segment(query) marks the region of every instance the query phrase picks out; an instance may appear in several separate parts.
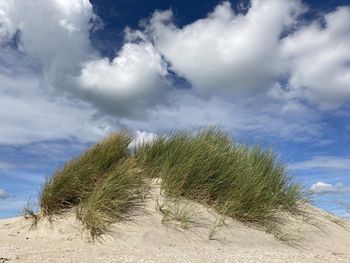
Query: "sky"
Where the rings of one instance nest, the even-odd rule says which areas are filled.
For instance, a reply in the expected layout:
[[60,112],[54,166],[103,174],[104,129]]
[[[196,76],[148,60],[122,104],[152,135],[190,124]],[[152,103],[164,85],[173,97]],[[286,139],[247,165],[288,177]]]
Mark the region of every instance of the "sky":
[[320,1],[304,0],[199,1],[149,0],[140,1],[130,0],[0,0],[0,218],[17,216],[28,202],[35,202],[43,182],[69,159],[80,154],[90,145],[113,131],[127,130],[139,139],[152,137],[156,134],[164,134],[174,129],[194,130],[211,125],[219,126],[229,132],[237,141],[250,144],[259,143],[276,151],[280,159],[288,165],[288,172],[312,194],[314,205],[350,220],[350,68],[350,2],[343,0]]

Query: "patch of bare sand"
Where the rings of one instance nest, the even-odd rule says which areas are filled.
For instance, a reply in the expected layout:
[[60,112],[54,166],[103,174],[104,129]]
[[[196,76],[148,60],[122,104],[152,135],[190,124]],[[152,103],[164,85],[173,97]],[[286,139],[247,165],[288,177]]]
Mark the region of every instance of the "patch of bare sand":
[[164,221],[162,215],[159,211],[159,206],[165,202],[159,193],[159,185],[153,185],[150,197],[145,204],[145,210],[134,216],[131,222],[114,224],[114,236],[104,236],[102,242],[91,242],[80,224],[76,219],[74,213],[68,213],[50,223],[45,219],[40,220],[37,227],[31,228],[31,221],[23,218],[13,218],[0,221],[0,262],[140,262],[194,262],[198,263],[211,262],[340,262],[350,262],[350,231],[350,224],[311,206],[304,206],[305,214],[297,216],[286,216],[286,223],[278,237],[286,242],[278,241],[274,236],[256,228],[249,227],[231,219],[225,219],[223,224],[219,216],[209,209],[197,204],[182,203],[183,207],[191,206],[194,213],[190,215],[190,219],[183,225],[170,217]]

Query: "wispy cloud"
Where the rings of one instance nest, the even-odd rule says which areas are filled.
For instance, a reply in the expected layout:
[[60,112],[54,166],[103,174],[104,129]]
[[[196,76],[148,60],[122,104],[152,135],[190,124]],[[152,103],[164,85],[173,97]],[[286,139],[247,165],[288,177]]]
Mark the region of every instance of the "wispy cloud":
[[0,188],[0,200],[1,200],[5,199],[9,197],[9,195],[5,190]]
[[350,202],[345,201],[341,200],[337,200],[336,202],[335,200],[335,203],[340,205],[345,208],[345,209],[349,214],[349,219],[350,217]]
[[45,180],[45,175],[38,173],[23,172],[11,171],[7,171],[6,173],[2,174],[2,178],[8,178],[17,179],[24,183],[25,183],[28,185],[33,184],[38,185],[42,184]]
[[320,182],[317,182],[310,187],[310,191],[317,194],[321,194],[340,193],[350,193],[350,187],[344,185],[340,183],[338,183],[335,185],[330,184],[319,181]]
[[13,168],[13,164],[4,162],[0,162],[0,170],[10,169]]
[[308,160],[293,163],[288,167],[292,170],[309,170],[313,169],[334,170],[345,170],[350,169],[350,157],[325,156],[314,156],[314,157]]

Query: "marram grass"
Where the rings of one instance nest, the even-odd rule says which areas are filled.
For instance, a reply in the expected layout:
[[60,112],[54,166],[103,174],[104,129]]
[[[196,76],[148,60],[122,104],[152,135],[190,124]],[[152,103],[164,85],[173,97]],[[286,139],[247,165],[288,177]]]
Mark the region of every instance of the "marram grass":
[[150,176],[162,178],[162,189],[168,197],[184,197],[196,201],[214,208],[218,213],[235,218],[242,221],[261,223],[272,218],[278,211],[295,211],[301,201],[305,200],[300,186],[294,182],[286,173],[285,165],[278,160],[272,151],[262,149],[258,146],[250,147],[232,142],[226,133],[214,128],[200,131],[193,135],[186,133],[174,133],[167,137],[161,137],[148,144],[141,146],[135,156]]
[[86,199],[99,183],[104,180],[108,173],[114,170],[125,160],[129,158],[128,147],[131,137],[123,133],[115,133],[94,145],[79,157],[67,162],[65,166],[54,174],[44,185],[39,199],[41,211],[44,215],[49,215],[57,214],[77,205],[82,201]]
[[161,178],[161,191],[169,198],[184,198],[201,203],[216,210],[220,215],[232,217],[243,222],[251,222],[266,226],[271,225],[278,213],[282,211],[294,212],[298,210],[298,205],[306,200],[300,186],[287,175],[285,165],[279,161],[271,150],[265,150],[258,146],[251,147],[235,143],[224,131],[214,128],[201,130],[194,134],[185,132],[174,132],[167,136],[159,136],[151,142],[141,145],[133,151],[128,150],[128,146],[132,138],[125,133],[117,133],[91,147],[86,153],[68,163],[54,174],[45,184],[40,195],[40,208],[43,215],[50,216],[64,212],[75,207],[77,212],[77,216],[94,237],[110,231],[111,224],[129,218],[137,208],[141,206],[147,187],[146,181],[152,178]]
[[92,237],[94,237],[110,231],[110,225],[116,222],[128,219],[137,208],[142,206],[142,195],[144,179],[141,176],[140,170],[132,160],[128,160],[121,163],[113,170],[100,182],[95,187],[87,198],[81,201],[78,207],[77,212],[78,217],[86,228],[91,231]]

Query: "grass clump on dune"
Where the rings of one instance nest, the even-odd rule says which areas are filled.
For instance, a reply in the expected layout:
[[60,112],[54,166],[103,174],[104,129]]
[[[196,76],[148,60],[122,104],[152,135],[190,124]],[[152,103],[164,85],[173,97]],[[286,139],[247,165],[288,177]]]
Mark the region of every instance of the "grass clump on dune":
[[151,142],[143,144],[132,151],[128,148],[132,138],[128,135],[123,133],[116,133],[93,146],[86,152],[79,157],[67,163],[62,169],[57,171],[45,184],[41,192],[40,201],[41,214],[48,216],[61,213],[75,207],[77,212],[77,216],[94,237],[110,231],[110,225],[115,222],[128,219],[135,209],[141,206],[143,198],[147,192],[146,181],[153,178],[161,178],[161,188],[166,197],[173,200],[185,198],[203,204],[216,210],[220,215],[232,217],[243,222],[252,222],[267,226],[273,221],[277,213],[283,211],[295,212],[300,202],[304,201],[304,197],[299,185],[293,182],[291,178],[287,176],[284,164],[278,161],[274,153],[269,150],[263,150],[258,146],[250,147],[236,143],[225,133],[219,129],[212,128],[201,130],[194,134],[183,132],[175,132],[167,136],[161,136],[156,138]]
[[77,205],[88,197],[98,184],[104,180],[110,172],[118,168],[119,164],[123,162],[129,157],[128,146],[132,138],[124,133],[117,133],[111,135],[102,141],[94,145],[79,157],[68,162],[63,168],[59,170],[45,183],[41,192],[40,203],[41,212],[45,215],[57,214],[73,207]]
[[104,140],[94,145],[87,151],[79,157],[67,163],[62,169],[57,171],[45,184],[41,192],[40,198],[40,202],[41,213],[45,216],[50,216],[62,213],[76,206],[77,216],[82,222],[85,228],[89,230],[93,238],[101,235],[102,233],[109,232],[111,224],[121,220],[127,219],[134,209],[140,206],[143,195],[144,178],[141,177],[141,170],[137,166],[132,156],[130,156],[128,147],[131,141],[131,137],[123,133],[117,133],[111,135]]
[[141,177],[140,170],[133,161],[129,160],[121,163],[105,177],[102,181],[97,184],[89,196],[80,203],[77,211],[78,217],[86,228],[91,231],[92,237],[94,237],[110,231],[110,225],[116,222],[128,219],[131,214],[135,212],[136,209],[142,205],[142,193],[144,182],[144,178]]
[[271,219],[280,211],[295,211],[299,203],[303,198],[299,185],[294,183],[286,174],[285,166],[277,160],[274,153],[269,150],[263,150],[259,146],[251,147],[237,144],[230,140],[227,134],[217,129],[205,129],[195,134],[185,133],[174,133],[167,137],[161,137],[148,144],[142,146],[135,156],[143,165],[150,176],[162,178],[162,189],[167,196],[174,197],[184,197],[207,205],[215,209],[218,213],[235,218],[244,222],[252,222],[262,224]]

